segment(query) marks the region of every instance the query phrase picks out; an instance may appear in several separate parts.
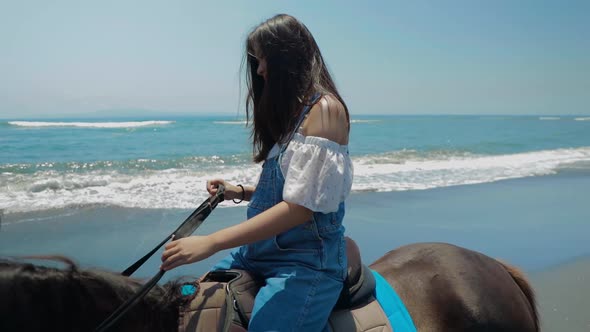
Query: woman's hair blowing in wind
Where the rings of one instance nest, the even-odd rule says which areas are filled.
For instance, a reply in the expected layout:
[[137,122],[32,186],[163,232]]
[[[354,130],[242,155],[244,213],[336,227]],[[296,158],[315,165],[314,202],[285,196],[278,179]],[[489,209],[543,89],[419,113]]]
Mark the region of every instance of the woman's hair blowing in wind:
[[[307,27],[290,15],[279,14],[258,25],[248,36],[246,43],[247,68],[246,73],[247,77],[246,82],[248,90],[246,105],[246,112],[248,121],[252,121],[252,134],[254,161],[258,162],[263,161],[274,144],[278,142],[283,143],[296,124],[297,119],[305,105],[309,104],[314,93],[328,94],[338,99],[346,111],[348,118],[348,109],[338,92],[315,40]],[[266,62],[266,80],[257,74],[258,60],[248,53],[264,58]]]

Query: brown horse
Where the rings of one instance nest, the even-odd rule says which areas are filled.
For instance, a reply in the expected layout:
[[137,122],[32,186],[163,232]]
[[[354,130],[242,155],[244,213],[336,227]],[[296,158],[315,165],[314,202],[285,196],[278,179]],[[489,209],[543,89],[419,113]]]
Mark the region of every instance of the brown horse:
[[381,274],[394,288],[406,306],[418,331],[539,331],[539,321],[533,289],[522,273],[515,268],[480,253],[445,243],[419,243],[405,246],[391,251],[369,266]]
[[[443,243],[422,243],[405,246],[389,252],[370,266],[392,284],[407,307],[418,331],[539,331],[539,321],[532,288],[521,273],[505,264],[480,253]],[[109,272],[94,270],[80,270],[69,259],[59,258],[69,267],[60,269],[7,260],[0,262],[0,331],[92,331],[111,313],[142,286],[140,281]],[[184,301],[180,293],[180,281],[173,281],[153,289],[115,325],[113,331],[177,331],[178,325],[179,307]]]

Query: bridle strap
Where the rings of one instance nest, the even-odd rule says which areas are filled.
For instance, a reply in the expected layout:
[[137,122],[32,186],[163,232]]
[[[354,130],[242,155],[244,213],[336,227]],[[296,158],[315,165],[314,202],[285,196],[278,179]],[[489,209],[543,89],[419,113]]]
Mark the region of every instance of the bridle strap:
[[[121,275],[128,276],[134,272],[164,244],[173,237],[175,240],[189,236],[202,224],[206,217],[210,214],[220,201],[224,201],[224,195],[225,187],[219,184],[217,193],[206,200],[171,234],[164,239],[160,244],[139,260],[124,271]],[[159,270],[157,274],[153,277],[136,292],[132,297],[122,304],[107,318],[96,328],[95,332],[103,332],[107,330],[136,304],[142,298],[153,288],[167,271]]]
[[144,256],[126,269],[121,274],[124,276],[130,276],[142,265],[163,245],[174,236],[175,240],[188,236],[194,232],[217,205],[219,202],[224,200],[224,195],[225,187],[219,184],[217,193],[206,200],[188,217],[185,220],[176,230],[169,235],[159,244]]

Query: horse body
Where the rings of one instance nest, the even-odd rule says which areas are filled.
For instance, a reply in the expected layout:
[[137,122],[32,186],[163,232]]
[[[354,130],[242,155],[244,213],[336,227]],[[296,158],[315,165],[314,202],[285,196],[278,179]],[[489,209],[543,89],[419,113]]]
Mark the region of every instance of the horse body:
[[444,243],[420,243],[404,246],[388,253],[369,266],[381,274],[394,288],[406,306],[418,331],[539,331],[538,320],[535,302],[531,287],[517,270],[480,253]]
[[[389,252],[370,266],[384,277],[395,289],[407,307],[418,331],[538,331],[538,319],[532,290],[526,279],[514,269],[480,253],[447,244],[437,243],[423,243],[405,246]],[[137,280],[109,272],[78,270],[71,262],[69,269],[58,269],[11,261],[0,261],[0,331],[42,331],[49,330],[72,331],[92,331],[113,311],[140,288],[142,284]],[[179,282],[172,282],[155,288],[113,326],[113,330],[128,331],[178,331],[178,309],[184,300],[181,294]]]

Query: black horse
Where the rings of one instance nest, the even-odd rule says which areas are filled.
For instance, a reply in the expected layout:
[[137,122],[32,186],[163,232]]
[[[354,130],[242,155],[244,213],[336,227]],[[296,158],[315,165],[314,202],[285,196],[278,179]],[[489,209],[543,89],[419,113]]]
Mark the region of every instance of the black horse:
[[[480,253],[448,244],[438,243],[419,243],[405,246],[389,252],[369,266],[380,273],[396,290],[408,309],[418,331],[539,331],[539,320],[532,288],[524,276],[516,269]],[[59,258],[68,268],[60,269],[11,260],[0,261],[0,331],[92,331],[107,317],[142,286],[141,281],[110,272],[79,269],[69,258]],[[179,310],[184,300],[180,293],[181,281],[173,281],[154,288],[114,326],[114,330],[125,331],[177,331]]]

